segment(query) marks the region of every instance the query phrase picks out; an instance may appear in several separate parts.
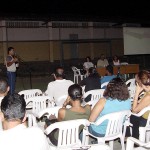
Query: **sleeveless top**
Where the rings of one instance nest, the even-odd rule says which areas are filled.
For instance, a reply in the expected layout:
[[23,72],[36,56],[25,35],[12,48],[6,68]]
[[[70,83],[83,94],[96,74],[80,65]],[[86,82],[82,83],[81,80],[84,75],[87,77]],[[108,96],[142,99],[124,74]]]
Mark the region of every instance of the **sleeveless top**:
[[[104,107],[102,111],[99,115],[96,120],[97,120],[101,117],[107,114],[120,111],[126,110],[130,110],[131,108],[131,99],[128,99],[124,101],[120,101],[117,99],[108,98],[107,100],[106,98],[106,102]],[[98,126],[92,124],[91,126],[92,130],[93,130],[98,133],[100,134],[104,134],[105,135],[108,122],[107,120],[105,121]]]
[[62,121],[72,120],[77,119],[87,119],[88,121],[90,114],[90,109],[87,107],[85,107],[85,112],[75,112],[69,109],[66,109],[65,114],[65,116]]
[[6,62],[7,71],[12,72],[16,72],[16,64],[15,63],[11,64],[13,65],[7,66],[7,62],[12,62],[14,58],[13,57],[9,55],[8,57],[7,55]]
[[[145,119],[149,119],[148,118],[150,111],[146,111],[148,112],[146,112],[141,116]],[[145,92],[144,96],[150,94],[150,92]]]

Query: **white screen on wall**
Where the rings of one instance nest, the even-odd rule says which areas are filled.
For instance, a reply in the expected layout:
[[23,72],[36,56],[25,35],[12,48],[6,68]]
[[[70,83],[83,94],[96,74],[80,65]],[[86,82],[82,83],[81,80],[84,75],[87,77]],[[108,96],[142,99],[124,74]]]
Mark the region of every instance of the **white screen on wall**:
[[132,27],[124,27],[123,30],[124,46],[124,55],[128,55],[145,54],[150,54],[150,28],[146,28]]

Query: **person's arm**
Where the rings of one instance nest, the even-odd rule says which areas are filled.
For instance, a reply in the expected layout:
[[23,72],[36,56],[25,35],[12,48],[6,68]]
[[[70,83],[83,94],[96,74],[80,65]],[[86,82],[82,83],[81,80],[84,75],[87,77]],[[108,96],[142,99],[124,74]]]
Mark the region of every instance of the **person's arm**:
[[103,109],[105,105],[106,101],[106,99],[105,98],[101,98],[96,104],[92,110],[89,120],[91,122],[95,122],[95,121]]
[[49,83],[47,87],[47,91],[46,89],[45,94],[51,97],[52,100],[53,98],[53,87],[52,83]]
[[65,113],[66,109],[64,108],[60,108],[58,112],[58,121],[62,121],[64,119],[65,115]]
[[6,61],[8,68],[10,66],[14,63],[18,61],[18,59],[16,58],[12,58],[11,56],[7,56]]
[[137,84],[136,89],[136,90],[133,102],[132,111],[132,112],[137,113],[139,112],[144,108],[150,104],[149,98],[150,100],[150,95],[145,95],[139,102],[138,98],[140,94],[143,90],[143,88]]

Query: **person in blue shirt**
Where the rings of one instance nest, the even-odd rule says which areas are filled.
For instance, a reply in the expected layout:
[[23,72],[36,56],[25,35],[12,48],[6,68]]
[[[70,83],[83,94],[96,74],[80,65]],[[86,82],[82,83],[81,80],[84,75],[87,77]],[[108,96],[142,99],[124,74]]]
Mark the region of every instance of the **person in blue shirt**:
[[[116,75],[113,75],[113,66],[109,65],[107,66],[106,67],[106,76],[102,77],[100,81],[101,82],[101,86],[104,82],[108,82],[114,78],[116,78]],[[102,87],[102,89],[105,89],[107,87]]]
[[[128,88],[124,81],[120,78],[113,78],[108,84],[108,85],[105,90],[103,95],[104,97],[99,100],[96,104],[92,110],[92,112],[89,119],[90,122],[94,122],[98,120],[101,117],[107,114],[114,113],[112,112],[117,112],[125,110],[130,110],[131,108],[131,100],[129,97],[129,93]],[[99,137],[103,137],[105,135],[108,121],[105,121],[99,125],[98,126],[93,124],[89,126],[89,132],[95,136]]]

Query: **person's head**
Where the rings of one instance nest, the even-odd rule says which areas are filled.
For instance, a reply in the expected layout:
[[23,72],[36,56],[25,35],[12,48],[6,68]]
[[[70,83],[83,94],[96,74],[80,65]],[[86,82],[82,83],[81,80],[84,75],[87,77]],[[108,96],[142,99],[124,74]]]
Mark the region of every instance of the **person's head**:
[[107,67],[106,65],[106,74],[109,75],[113,75],[113,66],[112,65],[108,65]]
[[55,73],[54,72],[55,79],[65,79],[64,69],[61,67],[57,67]]
[[9,86],[7,80],[3,79],[5,78],[0,78],[0,97],[3,96],[7,95],[7,94],[9,90]]
[[105,55],[103,54],[101,54],[100,59],[103,60],[105,59]]
[[117,99],[121,101],[124,101],[128,99],[129,97],[129,93],[128,88],[124,81],[120,78],[115,78],[111,80],[108,84],[104,92],[103,96],[107,98]]
[[9,122],[13,121],[17,121],[18,122],[19,120],[20,124],[23,120],[25,116],[26,104],[25,100],[23,96],[16,93],[11,95],[10,94],[6,95],[2,100],[1,105],[1,110],[3,114],[4,118],[5,121]]
[[91,77],[98,76],[98,74],[96,68],[92,67],[90,67],[89,70],[89,77],[90,77],[93,76]]
[[119,59],[117,55],[114,55],[113,60],[114,61],[118,61],[118,59]]
[[9,55],[14,55],[14,48],[12,47],[8,47],[8,51],[7,51]]
[[145,91],[149,90],[150,86],[150,72],[146,70],[143,70],[141,71],[137,74],[135,79],[136,81],[139,85],[140,86],[142,86]]
[[91,62],[91,59],[88,55],[86,58],[86,62]]
[[76,101],[77,100],[81,102],[82,100],[82,90],[81,86],[77,84],[75,84],[71,85],[68,89],[68,94],[70,97],[72,101]]

